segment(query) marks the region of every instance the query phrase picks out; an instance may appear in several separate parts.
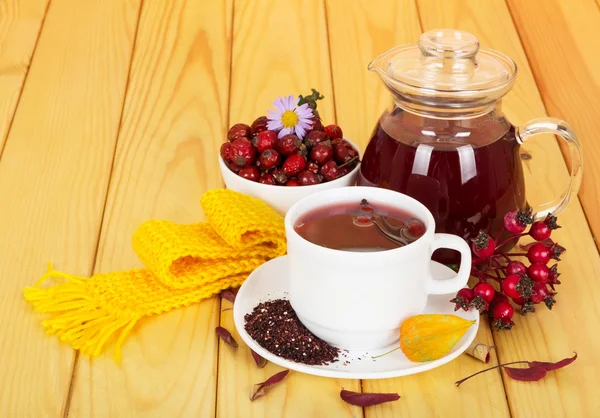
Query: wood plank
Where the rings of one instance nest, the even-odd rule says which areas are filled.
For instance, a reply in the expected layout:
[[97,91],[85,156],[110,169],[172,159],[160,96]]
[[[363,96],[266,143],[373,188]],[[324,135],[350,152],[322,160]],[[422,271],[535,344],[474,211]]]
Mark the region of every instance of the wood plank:
[[[199,199],[204,190],[222,186],[216,156],[227,129],[232,2],[199,2],[191,0],[176,0],[167,2],[145,2],[141,16],[121,130],[100,241],[96,271],[105,272],[142,266],[131,248],[131,236],[141,223],[150,219],[166,219],[180,223],[193,223],[203,220]],[[111,348],[97,359],[79,358],[70,412],[73,417],[119,416],[138,417],[213,417],[215,413],[217,342],[214,330],[219,321],[219,300],[214,298],[201,303],[141,321],[125,342],[122,365],[115,364]]]
[[[600,235],[600,194],[596,189],[596,185],[600,180],[600,168],[592,162],[600,160],[600,146],[596,140],[600,127],[600,71],[600,54],[600,8],[591,0],[575,0],[568,3],[555,0],[545,1],[538,0],[525,2],[507,1],[527,55],[544,103],[549,114],[563,119],[569,122],[577,132],[584,147],[586,161],[593,164],[586,164],[585,172],[579,197],[595,238]],[[567,148],[563,147],[563,152],[568,161],[569,157]]]
[[49,0],[32,0],[24,3],[18,0],[8,0],[0,3],[0,156],[4,145],[17,105],[44,18]]
[[[381,113],[392,101],[390,94],[377,76],[367,71],[366,66],[377,55],[396,45],[416,42],[421,31],[415,3],[410,0],[396,1],[388,0],[348,2],[341,0],[328,0],[327,5],[337,114],[342,129],[364,149]],[[500,373],[490,373],[477,384],[461,390],[461,396],[457,396],[453,382],[480,369],[482,364],[467,356],[461,356],[456,361],[433,371],[405,378],[363,381],[363,391],[368,392],[398,392],[402,397],[401,401],[365,409],[367,417],[405,417],[444,416],[448,411],[461,412],[462,416],[509,416]],[[479,329],[477,341],[493,346],[492,336],[485,320]],[[359,21],[353,16],[364,16]],[[492,362],[496,361],[494,352]]]
[[[600,402],[595,389],[600,367],[600,354],[596,348],[600,345],[600,336],[592,330],[600,328],[600,317],[594,290],[600,286],[600,258],[594,244],[580,204],[576,199],[558,220],[564,226],[552,236],[568,249],[560,265],[562,285],[558,287],[557,304],[551,313],[541,306],[538,313],[526,317],[516,316],[513,331],[494,333],[499,359],[504,362],[519,360],[557,360],[570,355],[575,348],[581,358],[569,368],[550,373],[541,383],[526,383],[505,379],[505,386],[512,415],[516,417],[545,416],[595,416],[600,409]],[[504,101],[504,110],[511,122],[519,124],[529,119],[544,115],[544,107],[507,7],[503,2],[488,2],[484,6],[478,1],[438,0],[434,1],[419,1],[420,16],[425,29],[441,27],[454,27],[474,33],[483,45],[502,51],[512,57],[519,67],[520,74],[516,85]],[[533,174],[527,192],[533,204],[555,197],[566,186],[567,174],[566,166],[555,139],[548,137],[528,141],[523,148],[533,156],[525,164],[526,172]],[[482,383],[473,381],[461,387],[460,391]]]
[[[319,110],[325,122],[333,122],[335,117],[328,48],[324,5],[322,1],[291,2],[238,0],[234,5],[234,33],[230,114],[230,124],[238,122],[251,123],[257,116],[265,115],[275,98],[282,95],[310,93],[310,88],[316,88],[325,96],[325,100],[319,103]],[[263,381],[281,368],[272,364],[258,370],[252,361],[249,349],[243,345],[236,351],[221,343],[219,350],[219,369],[217,411],[218,417],[362,417],[362,409],[342,402],[338,395],[342,387],[360,392],[360,382],[356,380],[341,380],[320,378],[293,372],[287,377],[285,383],[275,388],[265,397],[251,403],[248,399],[249,390],[253,384]],[[221,325],[230,330],[234,330],[232,311],[226,311],[221,313]],[[240,341],[238,334],[234,332],[235,337]]]
[[34,315],[30,306],[23,299],[22,290],[36,282],[45,271],[46,261],[53,261],[56,267],[77,274],[88,275],[92,270],[125,89],[137,12],[137,2],[112,0],[79,1],[75,0],[54,0],[48,12],[18,109],[0,164],[0,226],[2,230],[0,268],[0,328],[4,331],[0,343],[0,373],[3,377],[0,392],[0,416],[15,417],[62,416],[72,374],[73,350],[53,337],[45,337],[41,323],[44,315]]

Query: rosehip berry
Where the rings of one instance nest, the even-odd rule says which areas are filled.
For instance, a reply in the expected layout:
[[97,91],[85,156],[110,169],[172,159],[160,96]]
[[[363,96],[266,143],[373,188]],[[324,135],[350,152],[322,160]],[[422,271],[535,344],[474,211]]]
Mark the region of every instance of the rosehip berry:
[[299,184],[303,186],[307,185],[311,185],[318,184],[321,182],[322,178],[318,177],[320,176],[308,170],[303,170],[305,171],[300,172],[297,177]]
[[509,275],[520,274],[526,274],[527,270],[527,268],[524,263],[523,263],[519,261],[511,261],[506,267],[508,276]]
[[486,282],[481,282],[476,284],[473,288],[474,295],[473,304],[477,309],[487,309],[487,307],[492,301],[496,293],[494,287],[490,284]]
[[230,142],[226,142],[221,145],[220,150],[220,154],[221,158],[225,161],[231,161],[231,152],[230,154],[231,148],[231,144]]
[[348,162],[353,159],[358,157],[358,152],[348,143],[344,141],[340,141],[334,148],[334,158],[339,164],[343,164]]
[[316,119],[311,127],[312,131],[324,131],[324,127],[320,119],[321,118],[314,118]]
[[254,145],[257,149],[259,153],[261,153],[268,149],[274,148],[277,142],[277,132],[273,131],[267,131],[263,131],[258,134],[252,141]]
[[333,150],[331,146],[325,142],[318,143],[312,148],[310,156],[313,160],[321,165],[329,161],[333,158]]
[[477,237],[472,240],[472,250],[476,256],[484,259],[490,257],[494,253],[495,249],[495,243],[493,239],[489,235],[483,231],[480,231]]
[[332,139],[339,138],[343,138],[343,133],[340,127],[334,124],[325,127],[324,130],[328,137]]
[[258,167],[254,166],[248,166],[250,167],[245,167],[240,170],[239,175],[239,176],[252,181],[256,182],[259,180],[260,174]]
[[512,318],[514,314],[514,308],[508,303],[502,302],[495,305],[492,311],[493,324],[498,330],[505,329],[509,329],[513,326]]
[[286,186],[291,186],[295,187],[296,186],[300,186],[299,182],[298,182],[297,178],[291,178],[287,181]]
[[530,236],[537,241],[541,241],[545,240],[549,238],[551,234],[551,230],[544,222],[540,221],[536,221],[531,227],[529,231]]
[[[281,163],[281,156],[276,150],[272,149],[268,149],[261,153],[259,158],[262,168],[267,171],[271,169],[280,165]],[[266,130],[261,133],[267,132]]]
[[532,222],[531,212],[525,212],[521,210],[512,210],[505,215],[504,220],[504,228],[509,232],[513,234],[519,234],[523,232],[526,228],[526,226]]
[[245,137],[247,138],[251,136],[251,127],[243,123],[239,123],[234,125],[229,129],[227,137],[230,142],[232,142],[239,138]]
[[341,176],[340,175],[339,169],[337,164],[336,162],[332,160],[333,161],[329,161],[321,166],[319,173],[323,176],[325,181],[331,181],[336,179]]
[[533,283],[526,275],[520,275],[514,274],[512,275],[508,275],[503,281],[501,286],[502,290],[506,295],[514,300],[522,297],[527,298],[532,295]]
[[288,182],[288,177],[282,168],[276,168],[271,173],[277,184],[284,185]]
[[324,132],[320,131],[312,130],[312,131],[308,133],[304,140],[305,145],[309,148],[310,148],[317,144],[325,141],[328,139],[326,134]]
[[550,270],[546,264],[540,263],[532,263],[528,268],[528,275],[533,281],[540,282],[545,284],[549,282]]
[[302,141],[294,134],[289,134],[284,136],[279,140],[277,144],[277,148],[281,154],[285,156],[289,156],[296,153],[300,150],[300,146],[302,145]]
[[241,168],[232,162],[228,161],[225,161],[225,163],[230,170],[235,173],[238,174]]
[[472,289],[467,288],[463,288],[458,291],[455,298],[449,301],[456,304],[454,311],[461,309],[468,311],[471,306],[471,302],[474,298],[474,294]]
[[243,137],[244,138],[239,138],[234,141],[233,142],[230,149],[231,160],[240,167],[243,167],[252,164],[255,160],[256,150],[251,143],[247,138]]
[[540,263],[547,264],[550,260],[552,256],[551,250],[547,246],[539,242],[534,244],[529,248],[527,252],[527,256],[528,260],[532,263]]
[[272,174],[266,173],[262,173],[259,179],[259,183],[271,185],[275,185],[276,183],[274,178]]
[[339,167],[338,174],[338,178],[342,177],[348,174],[353,168],[354,167],[346,166],[342,166],[344,167]]
[[550,292],[547,288],[546,284],[537,281],[534,285],[533,289],[535,293],[531,297],[531,301],[536,304],[539,303],[544,302],[547,307],[550,311],[555,303],[554,297],[555,293]]
[[499,303],[510,303],[509,299],[508,298],[505,294],[498,292],[496,292],[492,304],[495,305]]
[[313,161],[309,161],[307,164],[307,165],[306,169],[316,174],[319,172],[319,168],[320,168],[319,164]]
[[251,130],[252,135],[257,135],[261,132],[267,130],[267,124],[268,120],[266,116],[260,116],[252,123]]
[[282,167],[285,173],[289,176],[294,176],[301,172],[301,171],[305,169],[306,165],[306,160],[304,156],[298,154],[294,154],[289,156],[284,162]]

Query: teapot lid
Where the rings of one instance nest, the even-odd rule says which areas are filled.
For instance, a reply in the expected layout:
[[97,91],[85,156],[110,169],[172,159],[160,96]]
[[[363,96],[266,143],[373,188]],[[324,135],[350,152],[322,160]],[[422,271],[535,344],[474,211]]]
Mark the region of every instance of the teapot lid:
[[486,97],[488,101],[497,100],[509,90],[516,78],[517,68],[513,60],[500,52],[481,48],[478,39],[468,32],[450,29],[437,29],[423,33],[420,37],[417,45],[405,45],[396,47],[382,54],[370,63],[369,68],[378,71],[388,86],[395,92],[406,98],[407,94],[414,100],[418,98],[427,99],[429,105],[435,105],[433,97],[443,98],[444,104],[459,103],[463,108],[474,102],[482,103]]

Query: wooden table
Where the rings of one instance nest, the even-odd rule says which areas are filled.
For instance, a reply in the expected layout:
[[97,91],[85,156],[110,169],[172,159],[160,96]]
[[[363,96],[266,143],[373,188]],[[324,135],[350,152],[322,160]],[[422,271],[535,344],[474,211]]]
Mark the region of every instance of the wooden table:
[[[600,180],[598,135],[600,124],[600,3],[593,0],[497,1],[421,0],[279,0],[0,0],[0,416],[5,417],[363,417],[469,417],[600,416],[600,397],[597,393],[600,371],[600,258],[593,237],[600,232],[600,197],[594,185]],[[473,32],[483,44],[512,56],[519,66],[519,81],[504,101],[504,111],[515,124],[546,114],[567,119],[581,135],[587,163],[582,191],[560,218],[563,228],[554,234],[568,250],[561,265],[563,276],[555,310],[516,318],[517,326],[510,332],[492,333],[484,322],[477,340],[497,346],[491,364],[521,359],[558,360],[577,350],[581,358],[574,364],[534,384],[514,381],[493,371],[457,389],[452,382],[484,367],[467,355],[433,371],[405,378],[370,381],[325,379],[294,373],[265,397],[252,403],[247,399],[250,386],[281,369],[271,364],[260,370],[254,366],[246,346],[234,351],[217,340],[214,329],[219,324],[233,330],[232,315],[216,298],[141,322],[124,346],[122,366],[114,363],[111,350],[93,361],[43,333],[40,319],[22,298],[22,290],[43,275],[47,260],[63,271],[86,275],[141,266],[131,247],[131,235],[142,221],[159,218],[188,223],[203,219],[198,200],[204,190],[223,186],[215,158],[229,124],[263,115],[277,95],[305,93],[315,86],[327,97],[319,106],[325,121],[338,121],[349,138],[364,147],[380,113],[390,100],[376,76],[365,71],[370,58],[395,45],[415,42],[423,30],[449,26]],[[530,202],[541,203],[558,195],[567,183],[567,165],[556,140],[540,138],[525,144],[533,158],[525,161]],[[359,391],[398,392],[403,398],[397,402],[363,409],[342,403],[338,395],[341,388]]]

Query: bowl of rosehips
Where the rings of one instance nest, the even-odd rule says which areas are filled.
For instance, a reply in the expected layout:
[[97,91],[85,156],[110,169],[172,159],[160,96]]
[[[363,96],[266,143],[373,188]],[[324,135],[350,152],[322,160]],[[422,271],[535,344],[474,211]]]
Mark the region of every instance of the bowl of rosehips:
[[267,118],[263,116],[255,120],[251,126],[241,123],[233,125],[228,132],[227,141],[221,145],[219,163],[223,178],[227,188],[259,198],[283,214],[296,202],[306,196],[318,191],[354,185],[360,167],[360,153],[356,145],[344,137],[341,128],[336,125],[323,126],[318,120],[302,139],[293,133],[279,137],[278,132],[267,129]]

